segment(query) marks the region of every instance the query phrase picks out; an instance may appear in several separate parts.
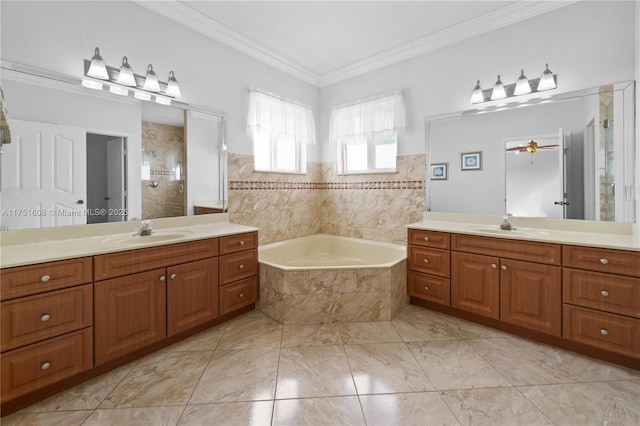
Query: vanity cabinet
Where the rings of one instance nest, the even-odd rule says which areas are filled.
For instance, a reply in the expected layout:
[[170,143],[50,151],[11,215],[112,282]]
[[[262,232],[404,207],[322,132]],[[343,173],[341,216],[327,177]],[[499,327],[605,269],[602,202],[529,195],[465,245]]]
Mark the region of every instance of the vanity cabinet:
[[564,283],[563,294],[563,310],[564,314],[563,333],[565,338],[636,358],[640,358],[640,253],[627,251],[570,246],[563,246],[564,263],[563,274]]
[[258,254],[257,249],[258,243],[257,232],[229,236],[220,238],[220,274],[219,278],[220,312],[223,315],[249,305],[256,303],[258,295]]
[[21,396],[89,369],[93,366],[93,312],[92,257],[3,269],[0,285],[0,302],[1,328],[0,341],[2,380],[0,391],[2,402]]
[[408,237],[408,291],[410,296],[423,300],[448,306],[450,305],[450,234],[440,232],[409,229]]

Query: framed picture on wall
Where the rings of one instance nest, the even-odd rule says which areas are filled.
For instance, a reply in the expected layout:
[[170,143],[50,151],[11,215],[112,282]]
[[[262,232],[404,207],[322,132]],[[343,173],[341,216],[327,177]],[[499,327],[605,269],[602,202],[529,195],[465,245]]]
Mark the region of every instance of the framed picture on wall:
[[430,164],[430,180],[448,180],[448,163],[439,163],[435,164]]
[[482,151],[477,152],[461,153],[461,170],[465,171],[470,170],[482,170]]

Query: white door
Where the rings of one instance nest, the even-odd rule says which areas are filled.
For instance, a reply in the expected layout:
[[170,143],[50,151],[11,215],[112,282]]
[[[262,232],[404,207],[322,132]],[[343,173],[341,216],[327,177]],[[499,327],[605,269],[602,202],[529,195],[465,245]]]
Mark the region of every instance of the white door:
[[2,229],[19,229],[87,224],[86,205],[86,133],[84,129],[50,124],[17,120],[11,120],[12,143],[4,146],[4,154],[0,157],[1,165],[0,200],[2,204]]
[[125,178],[124,157],[124,138],[118,138],[107,141],[107,206],[108,222],[126,221],[125,206],[125,199],[124,182]]

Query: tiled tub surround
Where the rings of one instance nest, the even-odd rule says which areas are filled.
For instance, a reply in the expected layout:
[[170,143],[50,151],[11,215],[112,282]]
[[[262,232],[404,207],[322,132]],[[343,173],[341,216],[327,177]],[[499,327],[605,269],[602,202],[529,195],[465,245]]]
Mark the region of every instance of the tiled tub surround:
[[326,235],[314,235],[260,247],[260,298],[257,309],[283,324],[313,324],[391,320],[409,304],[406,289],[406,252],[403,246],[392,244]]
[[232,222],[261,228],[260,239],[261,245],[318,233],[322,233],[390,242],[405,240],[404,228],[406,224],[421,220],[424,209],[425,154],[397,156],[397,173],[350,175],[338,175],[336,163],[307,163],[307,174],[287,174],[255,172],[253,166],[253,156],[230,153],[228,157],[229,181],[229,214]]

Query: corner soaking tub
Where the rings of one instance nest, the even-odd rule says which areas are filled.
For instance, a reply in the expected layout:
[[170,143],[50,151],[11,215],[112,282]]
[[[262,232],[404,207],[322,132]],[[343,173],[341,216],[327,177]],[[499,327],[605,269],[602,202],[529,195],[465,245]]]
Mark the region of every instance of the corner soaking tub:
[[260,279],[260,298],[257,309],[284,324],[314,324],[343,322],[392,320],[408,303],[406,280],[406,247],[389,243],[323,234],[318,234],[270,244],[259,247]]

